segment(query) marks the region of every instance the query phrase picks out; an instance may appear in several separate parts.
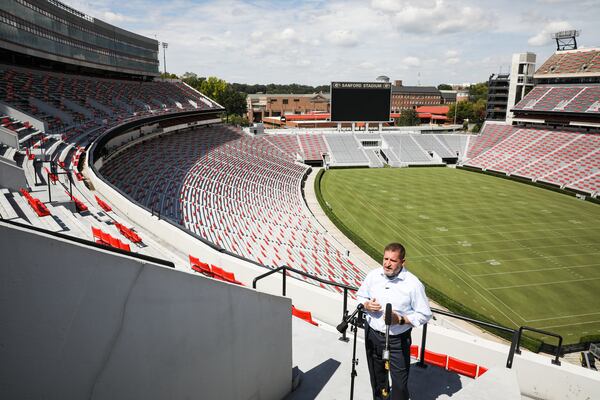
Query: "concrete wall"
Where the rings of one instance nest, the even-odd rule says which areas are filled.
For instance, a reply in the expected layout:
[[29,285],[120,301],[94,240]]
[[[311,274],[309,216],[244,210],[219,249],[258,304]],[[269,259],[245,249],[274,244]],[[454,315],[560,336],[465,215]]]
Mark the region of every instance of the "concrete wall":
[[[548,355],[536,354],[524,350],[521,355],[515,354],[512,368],[516,373],[521,393],[530,397],[548,400],[572,400],[579,399],[583,400],[600,399],[600,374],[596,371],[588,370],[569,363],[563,360],[561,367],[551,364],[552,357]],[[428,326],[426,349],[490,368],[496,367],[505,368],[510,345],[490,341],[482,338],[437,326]],[[421,339],[422,329],[414,329],[412,337],[413,343],[421,346]]]
[[0,253],[2,257],[0,303],[0,398],[7,399],[213,399],[281,399],[291,390],[292,358],[290,300],[190,274],[140,260],[57,239],[0,223]]
[[0,144],[4,144],[10,147],[17,149],[19,149],[19,143],[17,133],[1,126],[0,127]]
[[24,122],[28,122],[36,129],[42,131],[46,131],[47,125],[43,120],[39,120],[32,116],[20,111],[5,103],[0,101],[0,113],[7,115],[13,118]]
[[27,186],[27,183],[24,171],[21,167],[17,166],[15,163],[1,157],[0,158],[0,187],[10,188],[12,191],[16,191]]

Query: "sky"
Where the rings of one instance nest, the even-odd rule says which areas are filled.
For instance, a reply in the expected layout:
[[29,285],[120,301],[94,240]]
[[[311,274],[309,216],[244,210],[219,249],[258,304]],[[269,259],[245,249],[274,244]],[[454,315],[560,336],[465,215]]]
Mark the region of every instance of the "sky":
[[[550,33],[570,29],[582,30],[578,42],[579,48],[600,47],[600,0],[472,0],[403,0],[323,1],[261,0],[253,1],[231,0],[174,0],[170,1],[116,0],[61,0],[67,4],[91,16],[130,31],[168,43],[166,54],[167,71],[179,75],[189,71],[201,76],[215,76],[230,82],[322,85],[335,81],[372,81],[380,75],[403,81],[405,85],[437,85],[441,83],[459,84],[487,81],[491,73],[509,72],[512,54],[529,51],[537,54],[538,67],[557,49]],[[160,70],[163,71],[163,49],[159,48]]]

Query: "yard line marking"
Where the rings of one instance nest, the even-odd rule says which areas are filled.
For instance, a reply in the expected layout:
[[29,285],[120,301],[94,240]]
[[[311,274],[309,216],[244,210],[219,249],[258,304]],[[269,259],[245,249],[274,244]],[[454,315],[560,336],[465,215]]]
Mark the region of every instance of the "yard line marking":
[[[510,262],[528,260],[533,260],[543,258],[558,258],[567,257],[580,256],[598,254],[598,252],[594,252],[592,253],[579,253],[563,255],[551,256],[546,256],[528,257],[511,259],[507,260],[502,259],[499,261]],[[459,263],[455,265],[459,265],[457,266],[476,264],[487,264],[487,261],[474,261],[476,262]],[[410,258],[416,258],[415,256]],[[469,254],[468,252],[464,254]]]
[[506,286],[496,287],[486,288],[489,290],[497,290],[515,288],[525,287],[540,286],[556,284],[576,282],[585,281],[589,281],[600,280],[600,276],[596,278],[586,278],[570,280],[557,281],[542,283],[536,283],[517,285]]
[[558,317],[544,318],[540,319],[536,319],[525,321],[528,322],[536,322],[548,320],[561,319],[572,318],[585,316],[592,315],[596,315],[600,314],[600,310],[599,312],[595,312],[582,314],[571,315]]
[[[546,232],[550,231],[554,232],[559,231],[567,231],[571,232],[575,230],[584,230],[588,232],[596,230],[600,231],[600,228],[581,227],[577,228],[567,228],[545,229],[526,230],[508,231],[500,231],[496,233],[506,234],[525,233]],[[430,236],[420,236],[424,239],[433,239],[444,238],[477,236],[482,235],[490,235],[486,232],[480,232],[478,233],[461,233],[449,235],[441,234]],[[560,236],[543,236],[541,237],[556,238],[560,238]],[[464,229],[461,227],[451,227],[453,231],[457,229]],[[569,235],[568,238],[579,237],[576,235]],[[588,235],[580,235],[583,237],[589,237],[589,233]],[[540,236],[536,235],[536,238],[540,238]],[[528,240],[526,239],[518,239],[521,240]],[[427,230],[430,231],[429,227]],[[472,229],[470,228],[464,228],[467,229]]]
[[577,265],[561,267],[547,268],[543,268],[527,270],[509,271],[490,273],[480,274],[476,274],[470,276],[474,277],[482,277],[499,275],[510,274],[515,274],[533,272],[547,271],[565,269],[585,268],[595,266],[600,266],[600,264],[596,263],[595,264],[591,264]]
[[593,321],[587,321],[576,323],[572,323],[559,325],[555,325],[539,327],[538,329],[545,329],[558,328],[567,326],[580,325],[584,325],[588,324],[599,323],[600,321],[600,320],[595,320]]

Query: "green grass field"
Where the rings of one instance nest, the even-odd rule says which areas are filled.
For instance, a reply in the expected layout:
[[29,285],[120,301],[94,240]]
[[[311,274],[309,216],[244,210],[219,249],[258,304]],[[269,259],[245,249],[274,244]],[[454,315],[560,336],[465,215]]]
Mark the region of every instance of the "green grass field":
[[[407,267],[429,285],[461,304],[503,325],[511,327],[529,326],[550,331],[562,335],[566,344],[579,342],[581,336],[600,335],[600,206],[552,191],[482,174],[447,168],[395,168],[391,169],[353,169],[329,170],[322,177],[321,188],[324,199],[344,225],[380,252],[388,242],[399,241],[407,247]],[[555,345],[554,339],[531,335]]]

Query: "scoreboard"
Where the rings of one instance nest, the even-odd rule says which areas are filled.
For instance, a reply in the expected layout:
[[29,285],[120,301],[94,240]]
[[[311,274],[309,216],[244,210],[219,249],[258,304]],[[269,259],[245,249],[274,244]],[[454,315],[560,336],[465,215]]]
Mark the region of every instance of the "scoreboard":
[[391,95],[391,83],[383,82],[331,82],[331,122],[390,122]]

